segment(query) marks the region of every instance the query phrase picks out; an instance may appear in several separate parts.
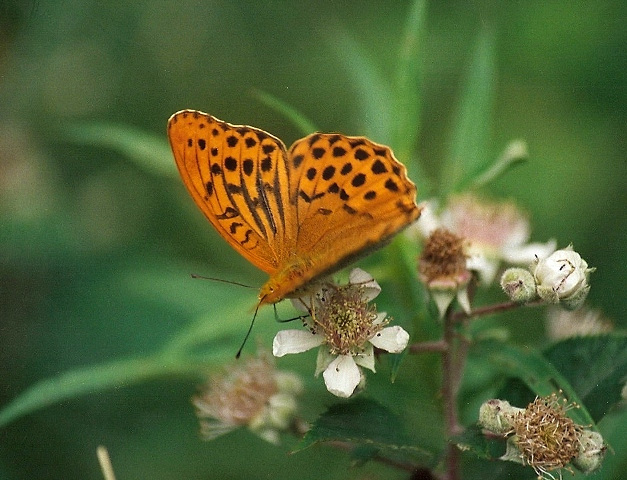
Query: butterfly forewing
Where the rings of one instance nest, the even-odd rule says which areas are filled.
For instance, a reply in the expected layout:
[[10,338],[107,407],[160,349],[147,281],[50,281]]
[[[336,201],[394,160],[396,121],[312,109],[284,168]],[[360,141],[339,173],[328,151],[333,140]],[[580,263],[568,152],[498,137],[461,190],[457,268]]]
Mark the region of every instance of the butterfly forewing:
[[201,112],[186,110],[173,115],[168,122],[168,134],[178,168],[184,182],[195,202],[222,236],[244,257],[259,268],[269,273],[275,272],[280,263],[280,252],[273,245],[282,245],[285,234],[285,222],[277,205],[281,195],[287,196],[287,186],[275,181],[284,173],[286,157],[285,148],[281,141],[263,131],[251,127],[231,125]]

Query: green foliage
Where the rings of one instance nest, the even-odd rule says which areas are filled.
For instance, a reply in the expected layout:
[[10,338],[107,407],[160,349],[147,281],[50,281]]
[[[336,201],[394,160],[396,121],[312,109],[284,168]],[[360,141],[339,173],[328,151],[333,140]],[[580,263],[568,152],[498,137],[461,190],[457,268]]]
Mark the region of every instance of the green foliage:
[[472,58],[453,127],[452,139],[448,154],[442,168],[442,186],[441,190],[443,194],[460,191],[467,187],[471,179],[482,171],[488,163],[491,155],[490,147],[492,111],[495,93],[495,40],[493,32],[483,29],[479,37]]
[[[223,1],[209,7],[166,1],[157,9],[146,3],[75,1],[63,6],[9,8],[0,21],[0,77],[0,315],[3,323],[0,476],[9,479],[102,479],[93,454],[99,443],[109,446],[118,478],[294,478],[391,478],[392,466],[378,464],[380,459],[442,469],[445,447],[438,353],[390,355],[377,364],[378,375],[368,375],[368,396],[342,402],[327,394],[321,378],[313,378],[315,352],[278,363],[303,375],[306,391],[299,411],[312,428],[300,441],[284,434],[282,446],[267,445],[244,429],[211,443],[201,443],[190,398],[209,373],[232,359],[244,335],[256,301],[254,290],[188,278],[191,272],[260,286],[264,277],[228,248],[184,194],[164,135],[167,117],[181,108],[198,108],[227,120],[242,119],[286,139],[295,129],[303,136],[323,126],[390,144],[419,188],[419,200],[427,198],[437,177],[441,202],[451,193],[478,188],[489,195],[514,196],[533,213],[537,239],[558,236],[561,245],[573,241],[597,270],[592,282],[591,303],[612,315],[618,330],[625,326],[625,298],[621,294],[624,219],[624,150],[619,133],[624,121],[625,58],[615,54],[624,30],[618,5],[525,4],[443,5],[433,2],[342,4],[265,3],[246,6]],[[622,333],[565,340],[543,349],[541,311],[522,308],[522,313],[472,321],[494,325],[507,333],[507,341],[478,341],[469,333],[475,370],[464,373],[465,433],[450,440],[466,448],[461,464],[465,479],[536,478],[531,470],[484,460],[498,458],[502,443],[489,440],[473,425],[480,402],[497,395],[518,406],[559,389],[581,408],[568,412],[577,422],[599,429],[613,449],[595,480],[618,480],[626,469],[627,418],[620,394],[627,377],[626,338]],[[385,289],[376,302],[412,334],[411,343],[439,339],[443,330],[415,273],[417,246],[413,239],[399,238],[366,261]],[[257,344],[268,347],[279,327],[268,309],[261,311],[245,355]],[[529,153],[495,155],[519,135],[529,143]],[[350,448],[350,460],[361,468],[347,473],[348,456],[332,444]],[[477,304],[503,300],[478,291]],[[292,309],[281,305],[281,317],[290,317]],[[516,175],[503,175],[517,165]]]
[[386,407],[370,399],[358,398],[345,403],[333,405],[315,421],[300,443],[297,449],[302,449],[310,447],[317,443],[332,441],[347,442],[358,449],[355,453],[360,460],[374,457],[378,455],[399,457],[405,460],[413,460],[425,465],[432,465],[434,457],[432,453],[413,443],[412,438],[405,429],[403,419],[393,413]]
[[544,357],[566,378],[590,413],[593,420],[598,422],[615,407],[622,402],[621,392],[627,380],[627,335],[604,335],[596,336],[571,338],[557,343],[543,352]]
[[[627,376],[627,335],[607,335],[570,338],[557,343],[542,352],[533,352],[533,361],[522,368],[523,376],[517,378],[525,384],[511,380],[500,391],[498,396],[519,407],[523,407],[537,395],[545,395],[551,384],[554,391],[558,387],[563,389],[565,398],[580,406],[570,413],[581,425],[593,425],[601,421],[603,417],[622,403],[621,392]],[[506,349],[505,353],[499,352],[499,356],[513,354],[515,358],[513,362],[525,363],[529,361],[529,352],[519,356],[516,350]],[[536,385],[544,378],[544,388]],[[540,368],[534,369],[533,362]],[[559,378],[552,378],[556,374]]]
[[462,450],[471,452],[479,458],[487,460],[495,460],[502,456],[505,452],[505,444],[501,439],[495,438],[490,438],[484,434],[479,426],[474,425],[469,427],[461,434],[456,436],[451,439]]
[[[504,373],[515,376],[521,380],[538,396],[548,396],[557,390],[561,389],[565,397],[571,402],[578,404],[581,408],[572,411],[571,415],[576,422],[581,425],[593,425],[594,422],[577,393],[566,379],[537,349],[527,348],[501,342],[492,341],[490,342],[482,342],[475,347],[475,353],[484,355],[493,365]],[[509,399],[507,392],[501,392],[503,399]],[[514,405],[522,408],[527,405]]]

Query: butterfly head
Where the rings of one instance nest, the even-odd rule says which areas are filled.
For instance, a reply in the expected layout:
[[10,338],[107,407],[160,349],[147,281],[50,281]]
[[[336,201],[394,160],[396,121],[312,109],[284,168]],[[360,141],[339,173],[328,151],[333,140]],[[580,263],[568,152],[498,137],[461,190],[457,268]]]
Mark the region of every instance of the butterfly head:
[[281,289],[281,285],[274,279],[270,279],[269,281],[264,284],[261,288],[259,292],[258,297],[260,301],[260,305],[267,304],[272,304],[276,303],[280,301],[284,298],[286,293]]

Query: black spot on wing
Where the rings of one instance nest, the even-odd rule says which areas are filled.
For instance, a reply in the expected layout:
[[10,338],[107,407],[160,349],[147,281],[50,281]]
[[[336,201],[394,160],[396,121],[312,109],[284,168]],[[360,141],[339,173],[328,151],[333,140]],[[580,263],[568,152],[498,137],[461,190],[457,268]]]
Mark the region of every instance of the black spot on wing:
[[351,181],[351,183],[354,187],[358,187],[363,185],[366,181],[366,177],[364,173],[359,173],[353,177]]
[[371,171],[375,174],[380,174],[385,173],[388,171],[384,163],[379,159],[378,159],[373,162],[373,163],[371,167]]
[[224,163],[225,168],[230,171],[235,171],[237,168],[237,160],[233,157],[229,156],[225,158]]
[[329,165],[323,170],[322,174],[322,178],[327,181],[331,179],[335,174],[336,169],[333,165]]
[[313,155],[315,159],[319,159],[323,157],[325,155],[326,151],[324,148],[317,147],[312,150],[312,155]]
[[386,189],[387,189],[393,192],[397,192],[399,189],[398,185],[390,178],[391,179],[387,179],[384,185]]

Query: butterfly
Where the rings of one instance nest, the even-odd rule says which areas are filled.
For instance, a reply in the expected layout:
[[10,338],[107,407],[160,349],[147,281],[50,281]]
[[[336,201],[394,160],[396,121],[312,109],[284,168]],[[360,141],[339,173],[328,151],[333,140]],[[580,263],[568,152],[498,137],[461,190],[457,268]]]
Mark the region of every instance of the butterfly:
[[391,150],[364,137],[353,137],[335,133],[315,133],[296,141],[288,150],[280,139],[262,130],[249,126],[233,125],[199,111],[183,110],[172,115],[168,122],[168,136],[179,172],[194,201],[222,237],[243,257],[271,276],[259,291],[259,305],[275,303],[285,298],[298,296],[308,284],[342,268],[356,259],[383,245],[420,216],[421,209],[415,203],[416,187],[407,177],[405,166],[396,160]]

